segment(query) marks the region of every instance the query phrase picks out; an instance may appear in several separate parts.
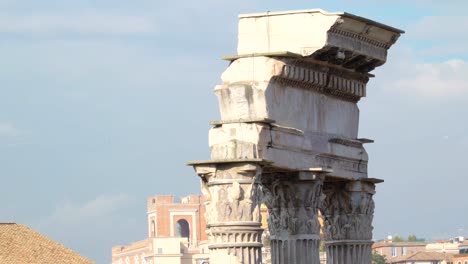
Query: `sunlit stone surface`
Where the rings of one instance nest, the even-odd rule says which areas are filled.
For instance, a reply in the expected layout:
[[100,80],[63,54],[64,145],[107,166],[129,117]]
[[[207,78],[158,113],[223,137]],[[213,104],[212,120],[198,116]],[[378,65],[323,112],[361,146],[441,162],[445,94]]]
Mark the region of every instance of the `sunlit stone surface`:
[[324,232],[329,263],[339,264],[358,263],[370,263],[375,183],[381,181],[367,176],[368,155],[362,145],[373,141],[358,138],[359,116],[358,101],[366,95],[366,87],[373,69],[385,63],[388,50],[403,32],[371,20],[345,13],[330,13],[318,10],[309,10],[241,15],[239,21],[238,54],[224,58],[232,62],[222,75],[222,83],[215,87],[222,120],[212,122],[213,127],[208,134],[212,160],[191,162],[201,179],[203,192],[207,199],[207,221],[209,230],[211,263],[261,263],[261,236],[259,208],[262,201],[268,206],[273,263],[319,263],[320,227],[317,220],[318,210],[324,217]]

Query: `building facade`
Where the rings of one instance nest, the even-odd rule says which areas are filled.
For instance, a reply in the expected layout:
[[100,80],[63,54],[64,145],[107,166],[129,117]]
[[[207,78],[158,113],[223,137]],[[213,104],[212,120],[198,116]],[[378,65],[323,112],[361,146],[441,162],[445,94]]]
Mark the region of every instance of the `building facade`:
[[436,252],[418,252],[413,254],[405,256],[394,258],[395,259],[389,261],[389,263],[396,264],[450,264],[454,263],[452,261],[453,255],[448,253]]
[[188,237],[189,248],[197,248],[200,242],[207,239],[206,231],[205,208],[203,197],[196,195],[191,195],[181,198],[180,201],[176,201],[174,196],[170,195],[161,195],[157,196],[151,197],[147,200],[148,237]]
[[453,264],[468,264],[468,241],[464,241],[463,243],[459,245],[459,249],[458,254],[455,255],[453,259]]
[[373,251],[381,255],[386,257],[389,261],[395,258],[399,258],[405,256],[412,255],[419,252],[424,252],[426,249],[426,243],[420,242],[403,242],[383,241],[379,241],[374,243],[372,247]]
[[204,214],[205,214],[205,207],[203,197],[196,195],[191,195],[181,198],[180,201],[176,201],[174,196],[170,195],[160,195],[151,197],[147,199],[147,227],[148,237],[145,239],[126,246],[116,246],[112,248],[112,264],[203,264],[208,263],[206,225]]

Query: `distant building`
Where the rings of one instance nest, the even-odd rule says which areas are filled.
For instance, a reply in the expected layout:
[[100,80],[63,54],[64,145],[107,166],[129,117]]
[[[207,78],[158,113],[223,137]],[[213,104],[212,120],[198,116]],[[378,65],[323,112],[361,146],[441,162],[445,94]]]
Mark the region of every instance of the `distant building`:
[[178,202],[175,201],[175,197],[170,195],[162,195],[148,198],[147,203],[147,222],[148,238],[144,240],[133,243],[127,246],[116,246],[112,248],[112,264],[203,264],[207,263],[208,255],[208,248],[206,247],[207,233],[206,235],[205,208],[203,196],[191,195],[184,197]]
[[397,264],[452,264],[453,254],[444,253],[438,252],[418,252],[416,253],[404,256],[397,257],[390,260],[387,260],[388,263]]
[[43,264],[56,263],[79,264],[93,264],[96,263],[82,256],[68,248],[48,238],[28,227],[23,225],[12,223],[0,223],[0,263],[5,264],[26,264],[39,263]]
[[459,251],[459,244],[458,242],[450,241],[437,241],[434,243],[430,243],[426,245],[426,251],[429,252],[437,252],[453,254],[457,254]]
[[387,241],[379,241],[374,243],[372,247],[373,251],[374,251],[381,255],[386,257],[389,262],[394,258],[410,255],[420,252],[424,252],[426,249],[426,243],[422,242],[394,242],[389,240]]
[[208,254],[200,253],[201,252],[208,252],[208,248],[194,250],[189,248],[188,237],[156,237],[136,242],[128,246],[117,246],[112,248],[112,263],[115,264],[201,264],[208,263]]
[[468,264],[468,241],[465,240],[462,244],[459,245],[459,250],[458,254],[455,255],[453,259],[453,264]]
[[147,203],[148,237],[187,237],[189,242],[190,247],[197,247],[200,241],[207,240],[206,228],[204,199],[203,196],[195,195],[191,195],[181,198],[180,202],[176,202],[174,196],[168,195],[160,195],[148,198]]

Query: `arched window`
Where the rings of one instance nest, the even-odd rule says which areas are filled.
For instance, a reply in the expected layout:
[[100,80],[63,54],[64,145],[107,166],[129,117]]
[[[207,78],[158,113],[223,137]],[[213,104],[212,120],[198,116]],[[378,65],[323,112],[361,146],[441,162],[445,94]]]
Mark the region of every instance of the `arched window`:
[[466,260],[465,259],[464,264],[468,264],[468,260]]
[[152,237],[156,237],[156,229],[155,222],[153,219],[151,222],[151,235]]
[[181,219],[177,221],[176,228],[176,236],[179,237],[187,237],[190,241],[190,229],[189,224],[185,219]]

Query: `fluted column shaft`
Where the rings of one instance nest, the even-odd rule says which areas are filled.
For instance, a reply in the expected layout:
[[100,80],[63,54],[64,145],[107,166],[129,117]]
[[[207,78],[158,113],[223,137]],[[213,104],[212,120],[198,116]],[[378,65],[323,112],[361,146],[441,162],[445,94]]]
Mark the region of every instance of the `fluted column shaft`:
[[320,225],[317,216],[323,181],[323,176],[319,176],[311,172],[293,172],[289,173],[274,173],[270,175],[262,175],[264,201],[268,208],[269,212],[268,224],[270,233],[271,245],[271,258],[273,264],[287,264],[291,263],[300,264],[319,264]]
[[324,230],[327,259],[327,264],[370,264],[372,253],[371,247],[373,243],[372,240],[372,222],[374,210],[374,202],[372,197],[375,192],[375,184],[368,182],[355,181],[351,182],[329,182],[325,183],[323,191],[326,197],[320,207],[324,218]]
[[261,264],[262,257],[261,252],[262,245],[261,240],[262,232],[260,214],[259,179],[262,169],[260,165],[253,163],[220,163],[207,166],[195,166],[197,172],[201,177],[202,191],[206,198],[206,217],[209,239],[210,259],[210,263],[219,264],[229,263],[236,264]]

